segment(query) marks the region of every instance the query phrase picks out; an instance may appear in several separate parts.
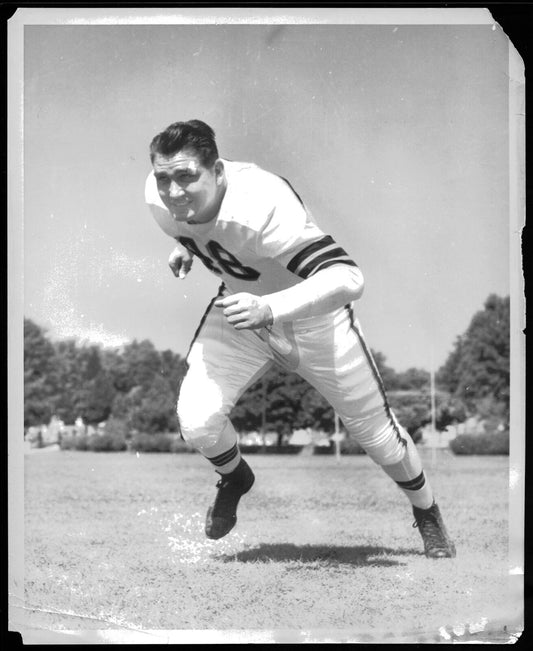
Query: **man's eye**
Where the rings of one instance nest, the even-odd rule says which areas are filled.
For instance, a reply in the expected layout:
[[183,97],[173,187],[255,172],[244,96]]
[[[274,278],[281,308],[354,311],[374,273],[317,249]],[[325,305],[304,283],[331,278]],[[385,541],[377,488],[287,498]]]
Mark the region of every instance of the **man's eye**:
[[166,177],[156,177],[156,180],[158,184],[167,184],[169,183],[169,179]]

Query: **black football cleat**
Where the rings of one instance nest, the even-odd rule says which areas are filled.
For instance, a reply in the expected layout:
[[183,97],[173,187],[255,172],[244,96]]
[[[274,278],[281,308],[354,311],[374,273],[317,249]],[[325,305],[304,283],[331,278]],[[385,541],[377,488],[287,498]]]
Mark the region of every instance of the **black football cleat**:
[[429,509],[413,508],[415,519],[413,527],[418,528],[423,540],[425,553],[426,557],[435,559],[442,558],[452,558],[456,556],[456,551],[455,546],[449,537],[442,519],[439,508],[435,502]]
[[240,498],[251,489],[255,479],[254,474],[248,464],[241,458],[239,465],[229,474],[221,474],[221,478],[216,485],[218,491],[214,503],[209,507],[206,518],[205,532],[207,537],[213,539],[219,539],[230,533],[237,521],[236,511]]

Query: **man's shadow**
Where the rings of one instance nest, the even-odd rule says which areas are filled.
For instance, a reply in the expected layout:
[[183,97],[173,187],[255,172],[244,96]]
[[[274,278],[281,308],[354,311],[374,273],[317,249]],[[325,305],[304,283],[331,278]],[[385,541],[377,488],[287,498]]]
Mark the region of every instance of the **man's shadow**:
[[331,565],[374,566],[381,567],[407,565],[407,564],[390,557],[421,555],[420,549],[395,549],[378,546],[350,546],[320,545],[297,545],[290,543],[278,543],[270,544],[264,543],[253,548],[232,554],[226,554],[219,557],[223,562],[237,561],[246,563],[251,562],[257,563],[274,561],[285,562],[315,563],[325,561]]

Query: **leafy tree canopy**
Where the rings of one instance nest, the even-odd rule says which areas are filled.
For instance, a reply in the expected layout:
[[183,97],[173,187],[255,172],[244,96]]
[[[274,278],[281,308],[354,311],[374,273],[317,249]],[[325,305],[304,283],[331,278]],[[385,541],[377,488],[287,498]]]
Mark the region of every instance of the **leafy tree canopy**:
[[57,415],[67,424],[72,424],[80,416],[86,424],[96,424],[112,417],[124,419],[131,428],[148,432],[176,430],[175,408],[177,388],[186,368],[185,361],[178,355],[170,351],[158,352],[150,341],[134,341],[120,349],[106,349],[93,345],[80,345],[73,340],[51,342],[47,336],[45,330],[27,318],[24,323],[25,421],[25,426],[47,424],[52,415]]
[[446,362],[437,373],[437,381],[438,385],[464,404],[469,414],[478,414],[484,417],[498,416],[503,420],[508,420],[509,412],[510,358],[510,297],[501,298],[493,294],[488,297],[483,308],[474,315],[465,333],[456,340],[455,345]]
[[[149,340],[134,341],[118,349],[103,349],[98,346],[79,345],[73,340],[50,342],[45,330],[29,319],[24,320],[25,427],[46,423],[54,413],[71,425],[79,415],[88,423],[97,423],[112,418],[126,422],[129,428],[144,432],[173,431],[177,426],[175,408],[177,389],[186,371],[186,361],[171,350],[158,351]],[[490,295],[483,309],[475,314],[466,332],[458,338],[446,362],[437,373],[437,427],[441,429],[474,413],[501,421],[509,417],[509,299]],[[334,432],[334,411],[324,398],[301,377],[274,366],[241,397],[230,415],[238,431],[277,431],[280,438],[295,429],[308,427]],[[380,351],[372,351],[373,358],[398,419],[412,435],[431,420],[430,380],[428,371],[415,368],[400,373],[391,368]]]

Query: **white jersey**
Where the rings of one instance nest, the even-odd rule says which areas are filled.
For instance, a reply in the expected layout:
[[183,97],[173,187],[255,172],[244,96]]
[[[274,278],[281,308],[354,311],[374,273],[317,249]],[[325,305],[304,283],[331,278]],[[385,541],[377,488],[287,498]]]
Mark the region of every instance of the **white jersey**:
[[340,247],[313,222],[310,213],[287,181],[250,163],[224,161],[227,188],[217,217],[210,222],[192,225],[176,221],[161,201],[153,171],[146,180],[145,198],[155,219],[164,232],[175,239],[201,260],[209,270],[222,280],[231,293],[248,292],[258,295],[266,295],[291,287],[331,264],[356,266],[344,250]]

